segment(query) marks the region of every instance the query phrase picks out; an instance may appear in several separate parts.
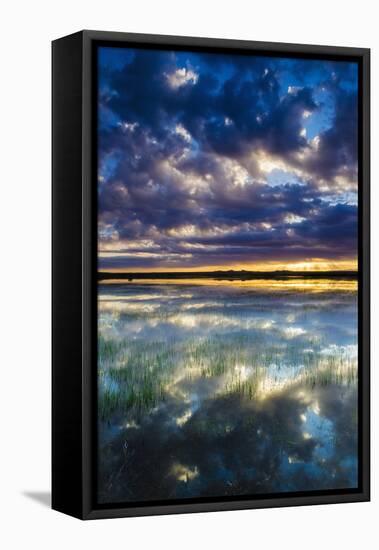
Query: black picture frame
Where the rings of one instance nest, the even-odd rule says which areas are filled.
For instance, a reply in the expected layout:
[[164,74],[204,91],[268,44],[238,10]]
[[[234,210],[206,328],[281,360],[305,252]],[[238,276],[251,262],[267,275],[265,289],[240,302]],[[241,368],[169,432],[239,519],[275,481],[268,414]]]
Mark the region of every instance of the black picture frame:
[[[52,175],[53,185],[52,208],[53,214],[52,289],[52,508],[81,519],[89,519],[258,508],[368,501],[370,497],[370,123],[370,49],[260,42],[93,31],[86,30],[54,41],[52,45]],[[97,288],[97,189],[94,183],[97,171],[96,130],[95,48],[100,44],[116,44],[142,47],[186,49],[310,58],[354,60],[358,62],[360,86],[359,103],[359,260],[359,321],[358,326],[359,348],[359,459],[360,481],[358,489],[247,497],[136,504],[126,506],[112,505],[97,506],[95,501],[96,457],[96,374],[97,314],[96,310]]]

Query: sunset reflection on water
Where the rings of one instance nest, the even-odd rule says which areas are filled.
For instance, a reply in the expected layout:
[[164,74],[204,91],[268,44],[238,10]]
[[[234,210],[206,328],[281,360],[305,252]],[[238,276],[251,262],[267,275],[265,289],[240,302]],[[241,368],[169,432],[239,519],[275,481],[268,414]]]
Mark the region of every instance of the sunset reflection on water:
[[231,281],[206,279],[124,281],[107,281],[99,285],[99,498],[102,503],[207,496],[220,496],[353,487],[357,484],[357,283],[353,280],[304,279]]

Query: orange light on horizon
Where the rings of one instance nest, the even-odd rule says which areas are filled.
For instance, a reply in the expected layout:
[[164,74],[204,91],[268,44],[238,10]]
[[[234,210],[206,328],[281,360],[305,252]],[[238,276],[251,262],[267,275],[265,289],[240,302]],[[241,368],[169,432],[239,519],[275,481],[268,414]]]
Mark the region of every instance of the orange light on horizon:
[[140,267],[126,268],[100,268],[99,271],[104,271],[114,273],[161,273],[190,272],[188,273],[219,271],[231,271],[229,270],[239,271],[290,271],[358,271],[358,259],[338,260],[333,261],[325,259],[314,258],[300,261],[279,262],[274,261],[240,264],[186,267],[188,266],[173,267],[169,266],[149,268]]

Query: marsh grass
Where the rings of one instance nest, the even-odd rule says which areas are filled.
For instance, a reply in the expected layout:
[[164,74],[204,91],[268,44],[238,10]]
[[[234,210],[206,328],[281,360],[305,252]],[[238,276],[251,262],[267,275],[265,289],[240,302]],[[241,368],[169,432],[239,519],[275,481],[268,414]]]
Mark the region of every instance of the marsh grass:
[[312,387],[319,386],[325,386],[333,384],[346,385],[350,385],[356,383],[358,378],[357,360],[350,360],[342,356],[330,357],[324,362],[321,361],[319,368],[305,371],[301,378],[304,383]]
[[278,339],[272,339],[272,331],[269,336],[236,332],[228,335],[216,333],[212,336],[162,341],[148,341],[144,339],[125,339],[119,340],[104,338],[100,333],[98,346],[99,390],[99,411],[101,419],[109,419],[114,413],[122,413],[131,409],[137,411],[150,410],[169,397],[173,385],[182,380],[195,380],[201,378],[219,378],[221,382],[220,394],[239,394],[242,398],[255,399],[264,385],[281,386],[295,379],[310,387],[323,386],[330,384],[354,384],[357,379],[357,368],[356,359],[349,358],[337,347],[327,355],[323,354],[323,342],[318,338],[309,338],[306,342]]

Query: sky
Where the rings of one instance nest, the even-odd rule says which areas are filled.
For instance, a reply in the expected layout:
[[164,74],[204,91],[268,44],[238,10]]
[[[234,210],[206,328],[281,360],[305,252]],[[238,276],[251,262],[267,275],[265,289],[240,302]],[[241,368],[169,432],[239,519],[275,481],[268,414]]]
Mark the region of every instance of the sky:
[[200,52],[101,47],[98,56],[98,263],[102,271],[194,271],[220,269],[293,270],[355,269],[357,265],[358,126],[358,69],[354,62],[287,58]]

